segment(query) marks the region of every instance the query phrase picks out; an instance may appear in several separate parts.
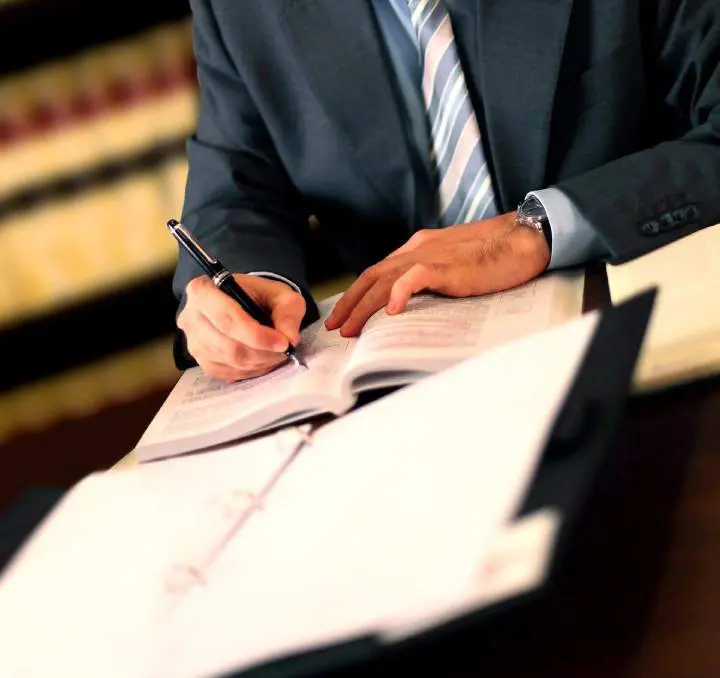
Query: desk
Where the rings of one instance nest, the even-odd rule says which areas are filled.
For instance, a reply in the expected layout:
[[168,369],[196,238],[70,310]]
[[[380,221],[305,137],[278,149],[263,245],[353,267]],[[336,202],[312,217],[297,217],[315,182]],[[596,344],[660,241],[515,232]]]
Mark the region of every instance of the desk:
[[[663,678],[713,678],[720,675],[720,457],[720,378],[665,393],[633,398],[617,438],[616,451],[623,462],[610,485],[599,498],[581,546],[576,575],[564,582],[562,593],[569,609],[550,613],[536,624],[523,643],[518,643],[518,629],[503,629],[490,641],[471,633],[436,648],[429,648],[411,662],[431,675],[452,678]],[[589,273],[585,307],[600,307],[607,299],[604,274]],[[134,463],[130,455],[120,465]]]

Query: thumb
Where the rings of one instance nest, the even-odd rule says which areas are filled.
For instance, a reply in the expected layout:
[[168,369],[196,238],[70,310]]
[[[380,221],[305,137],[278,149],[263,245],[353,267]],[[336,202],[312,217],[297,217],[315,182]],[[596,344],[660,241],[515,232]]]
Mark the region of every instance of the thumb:
[[[300,326],[306,311],[306,306],[304,298],[293,290],[288,288],[279,293],[268,301],[271,309],[272,318],[274,327],[287,338],[290,343],[295,346],[300,343]],[[277,283],[286,287],[283,283]]]
[[241,279],[241,283],[257,302],[269,312],[275,331],[284,336],[289,343],[297,345],[300,339],[299,328],[306,311],[306,303],[304,297],[287,284],[283,282],[247,274],[236,274],[236,278]]

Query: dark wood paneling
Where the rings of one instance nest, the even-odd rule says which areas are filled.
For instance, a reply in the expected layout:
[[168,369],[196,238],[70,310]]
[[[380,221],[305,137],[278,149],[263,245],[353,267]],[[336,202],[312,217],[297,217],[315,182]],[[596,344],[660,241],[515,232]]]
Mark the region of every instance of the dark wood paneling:
[[117,353],[173,333],[177,301],[171,291],[171,272],[140,281],[99,297],[90,299],[83,303],[64,308],[17,325],[0,329],[0,356],[3,366],[0,372],[0,391],[5,391]]

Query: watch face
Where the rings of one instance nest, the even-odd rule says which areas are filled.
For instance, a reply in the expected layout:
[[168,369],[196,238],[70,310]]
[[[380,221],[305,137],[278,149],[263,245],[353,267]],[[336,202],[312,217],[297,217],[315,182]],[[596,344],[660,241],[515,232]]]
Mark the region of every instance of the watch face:
[[546,218],[546,213],[544,208],[538,199],[531,195],[521,206],[521,211],[522,215],[535,219],[541,219]]
[[543,205],[535,196],[530,196],[521,204],[518,210],[518,221],[539,231],[544,235],[549,248],[552,248],[552,235],[547,214]]

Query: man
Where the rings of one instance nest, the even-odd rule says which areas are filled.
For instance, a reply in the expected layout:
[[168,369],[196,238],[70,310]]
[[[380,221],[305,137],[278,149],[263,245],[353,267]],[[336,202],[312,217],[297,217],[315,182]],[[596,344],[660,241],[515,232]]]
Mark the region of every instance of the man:
[[282,361],[288,342],[297,343],[301,325],[318,317],[305,280],[303,245],[310,215],[315,217],[350,269],[360,274],[325,323],[348,337],[357,334],[374,311],[401,312],[411,295],[427,289],[455,297],[483,294],[519,285],[548,270],[600,259],[617,262],[648,252],[720,220],[720,3],[713,0],[248,0],[191,0],[201,101],[197,131],[188,144],[189,172],[183,222],[237,274],[241,285],[271,312],[275,329],[261,327],[220,291],[182,253],[173,286],[181,302],[178,365],[198,364],[213,377],[235,380],[263,374]]

